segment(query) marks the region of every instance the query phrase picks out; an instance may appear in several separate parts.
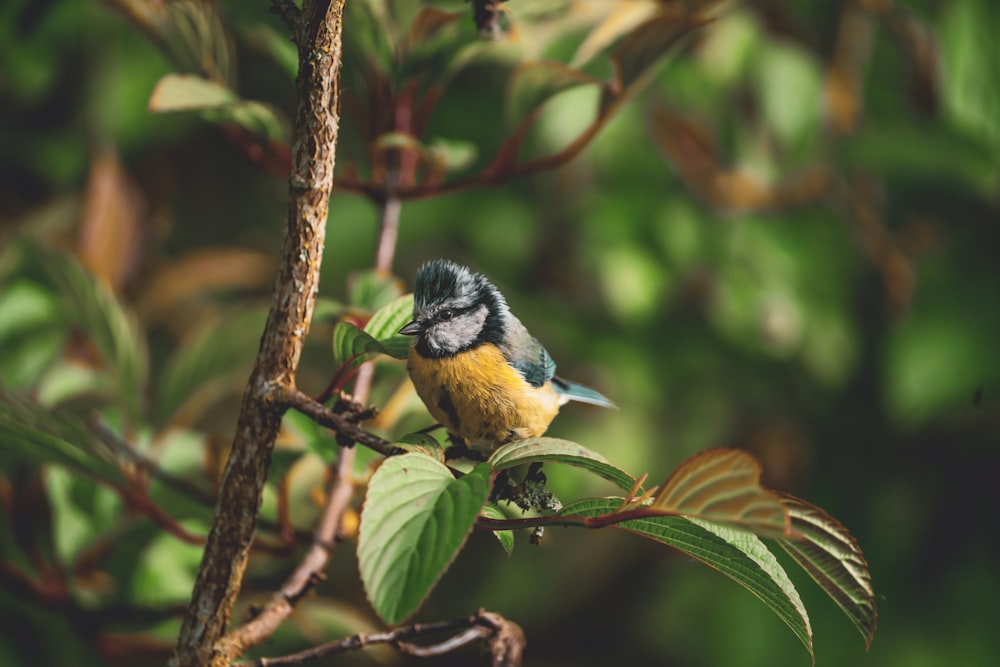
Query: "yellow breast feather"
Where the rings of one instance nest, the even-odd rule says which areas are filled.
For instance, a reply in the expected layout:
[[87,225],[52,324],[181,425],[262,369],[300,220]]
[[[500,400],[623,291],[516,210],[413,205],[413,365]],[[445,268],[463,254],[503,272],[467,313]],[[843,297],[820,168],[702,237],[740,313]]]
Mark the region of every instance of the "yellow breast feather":
[[494,446],[508,441],[543,435],[564,401],[547,383],[539,388],[531,386],[517,370],[508,364],[501,350],[492,344],[484,344],[452,356],[440,358],[425,358],[412,347],[409,353],[409,373],[417,392],[434,418],[452,432],[468,440],[470,444]]

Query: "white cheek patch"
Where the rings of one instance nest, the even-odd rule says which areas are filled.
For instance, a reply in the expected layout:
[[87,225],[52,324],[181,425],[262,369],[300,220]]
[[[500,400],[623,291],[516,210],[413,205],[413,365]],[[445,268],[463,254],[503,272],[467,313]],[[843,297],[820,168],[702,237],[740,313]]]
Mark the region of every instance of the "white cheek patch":
[[436,324],[428,329],[426,333],[427,342],[433,349],[448,352],[456,352],[472,344],[476,339],[483,328],[489,311],[484,304],[474,310],[466,312],[448,321]]

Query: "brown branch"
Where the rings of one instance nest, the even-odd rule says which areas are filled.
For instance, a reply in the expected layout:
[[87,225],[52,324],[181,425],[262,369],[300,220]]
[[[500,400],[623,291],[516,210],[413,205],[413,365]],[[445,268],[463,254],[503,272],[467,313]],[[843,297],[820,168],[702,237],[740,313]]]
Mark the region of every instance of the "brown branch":
[[354,457],[354,449],[341,447],[331,490],[319,524],[316,530],[314,543],[298,566],[281,588],[251,620],[223,637],[218,646],[218,654],[228,663],[243,653],[246,649],[267,639],[291,614],[298,602],[322,577],[331,552],[336,543],[337,532],[342,516],[350,504],[353,494],[353,481],[351,475]]
[[[275,667],[281,665],[296,665],[338,653],[359,649],[376,644],[393,644],[406,653],[425,657],[441,655],[477,640],[488,640],[496,659],[498,646],[502,640],[504,652],[515,654],[517,659],[493,663],[512,666],[520,663],[520,655],[524,645],[524,636],[519,627],[497,614],[481,610],[474,615],[459,619],[400,627],[387,631],[365,635],[361,634],[324,644],[296,653],[273,658],[260,658],[250,664],[256,667]],[[459,630],[463,631],[453,637],[432,646],[418,646],[403,642],[407,640]]]
[[297,36],[300,66],[296,83],[299,102],[292,152],[287,228],[276,286],[255,367],[248,383],[221,487],[216,512],[189,607],[183,623],[172,663],[179,666],[224,665],[227,661],[216,648],[229,621],[247,563],[262,492],[285,405],[273,399],[277,387],[292,387],[304,340],[309,328],[318,287],[333,176],[339,119],[342,17],[344,0],[306,1]]
[[388,441],[356,425],[347,416],[337,413],[323,405],[294,387],[281,387],[276,390],[275,400],[302,413],[318,424],[336,432],[341,439],[358,443],[385,456],[390,456],[398,453],[397,449]]

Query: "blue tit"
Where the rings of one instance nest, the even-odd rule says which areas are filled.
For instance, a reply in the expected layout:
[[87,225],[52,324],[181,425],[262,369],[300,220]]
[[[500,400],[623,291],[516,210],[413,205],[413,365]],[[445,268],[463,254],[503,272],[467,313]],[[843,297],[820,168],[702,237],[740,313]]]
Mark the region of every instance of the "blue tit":
[[509,441],[540,436],[545,432],[562,405],[571,400],[607,407],[614,407],[610,400],[589,388],[555,376],[556,365],[544,347],[510,311],[502,294],[486,277],[448,260],[437,259],[418,268],[415,279],[413,320],[401,329],[399,333],[416,337],[409,350],[408,372],[418,394],[433,417],[450,432],[459,436],[475,447],[489,449]]

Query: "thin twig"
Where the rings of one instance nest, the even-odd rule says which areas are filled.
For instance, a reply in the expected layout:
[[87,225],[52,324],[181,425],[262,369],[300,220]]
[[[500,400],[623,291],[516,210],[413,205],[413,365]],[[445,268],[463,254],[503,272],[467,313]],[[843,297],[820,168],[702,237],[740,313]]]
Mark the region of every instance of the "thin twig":
[[495,629],[482,626],[474,626],[439,643],[427,646],[423,646],[406,642],[398,642],[397,645],[400,651],[416,657],[436,657],[456,650],[475,641],[485,639],[493,633]]
[[[214,507],[216,499],[212,494],[184,478],[165,471],[158,462],[140,451],[136,446],[113,431],[100,417],[95,415],[88,422],[88,427],[104,442],[115,451],[122,461],[131,463],[162,484],[187,497],[209,507]],[[258,523],[261,528],[284,537],[286,531],[281,524],[266,517],[258,517]],[[311,537],[309,532],[292,526],[294,540],[299,542],[308,541]],[[281,549],[273,544],[263,542],[258,535],[253,545],[263,547],[266,551],[276,552]],[[145,511],[145,505],[132,508]],[[204,543],[204,538],[200,536],[198,544]],[[111,486],[116,492],[121,491],[119,487]],[[129,495],[124,500],[129,500],[133,497]]]
[[[369,634],[360,634],[313,647],[297,653],[271,658],[260,658],[250,664],[254,667],[274,667],[282,665],[296,665],[338,653],[359,649],[370,645],[387,643],[399,646],[404,641],[426,636],[462,630],[462,632],[450,639],[430,647],[420,647],[407,644],[406,652],[416,655],[421,655],[421,649],[432,651],[427,655],[439,655],[446,651],[441,649],[453,650],[477,639],[487,639],[504,627],[508,622],[497,614],[481,610],[476,614],[464,618],[438,622],[405,626],[382,632]],[[462,639],[458,642],[454,642],[458,638]]]

